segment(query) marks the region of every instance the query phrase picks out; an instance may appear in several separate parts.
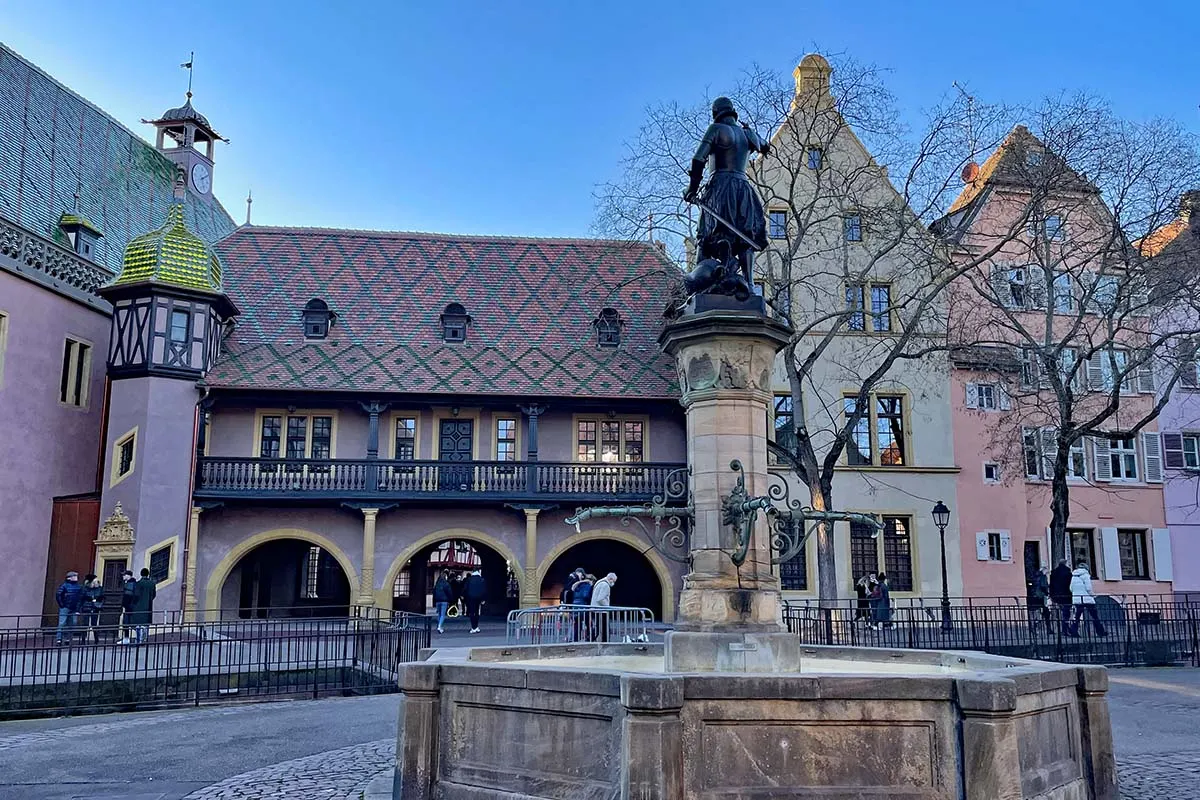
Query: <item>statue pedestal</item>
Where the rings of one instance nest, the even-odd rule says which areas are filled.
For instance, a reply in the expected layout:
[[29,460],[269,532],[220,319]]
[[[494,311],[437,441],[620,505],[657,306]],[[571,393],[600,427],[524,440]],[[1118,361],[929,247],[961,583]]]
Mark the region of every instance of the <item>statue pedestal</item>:
[[[778,577],[772,572],[767,524],[764,515],[756,515],[747,558],[739,568],[729,557],[737,548],[734,530],[723,522],[723,503],[743,475],[749,495],[766,495],[768,482],[767,441],[768,414],[772,398],[771,381],[776,354],[790,340],[790,328],[760,313],[761,301],[752,297],[750,302],[686,313],[666,327],[658,342],[676,359],[683,402],[687,413],[687,440],[695,518],[691,541],[692,568],[681,592],[675,632],[669,636],[666,650],[668,670],[675,670],[674,657],[683,669],[736,669],[735,664],[758,664],[757,672],[797,668],[790,658],[775,658],[793,649],[794,637],[785,642],[767,643],[784,630]],[[741,476],[729,466],[734,459],[743,465]]]

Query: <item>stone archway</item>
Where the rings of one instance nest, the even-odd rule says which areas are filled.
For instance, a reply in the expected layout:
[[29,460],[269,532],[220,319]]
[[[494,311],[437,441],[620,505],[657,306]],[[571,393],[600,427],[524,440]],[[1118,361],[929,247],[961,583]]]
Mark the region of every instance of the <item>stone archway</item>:
[[[485,615],[494,616],[516,607],[524,581],[522,565],[510,548],[494,536],[474,529],[460,528],[447,528],[424,536],[406,547],[391,563],[377,592],[377,603],[380,607],[424,613],[430,608],[428,595],[437,569],[426,560],[436,549],[445,542],[460,542],[469,544],[482,557],[479,566],[488,585],[488,600],[485,604]],[[394,596],[397,579],[408,568],[407,580],[402,582],[407,592],[401,599]],[[516,580],[515,592],[509,590],[509,579]],[[463,572],[467,567],[455,567],[455,572]]]
[[[222,603],[223,592],[230,576],[245,558],[264,545],[289,540],[300,542],[306,546],[319,548],[327,557],[327,561],[318,554],[316,566],[327,574],[324,587],[318,578],[318,587],[334,589],[333,584],[338,587],[337,596],[332,598],[331,608],[349,607],[351,593],[358,582],[357,572],[351,559],[334,541],[323,535],[303,529],[283,528],[258,533],[246,538],[233,547],[221,560],[213,570],[206,584],[205,595],[205,609],[209,619],[221,616],[223,612],[238,612],[241,602]],[[339,566],[345,585],[344,592],[340,591],[341,584],[333,570],[327,567],[329,560]],[[310,605],[321,606],[321,601]]]
[[[571,569],[581,565],[595,573],[597,568],[603,568],[598,577],[609,571],[615,571],[621,577],[623,570],[632,582],[638,580],[639,576],[652,576],[659,589],[657,601],[648,605],[660,621],[674,621],[676,606],[675,578],[665,559],[645,541],[626,531],[610,529],[579,532],[566,538],[550,550],[538,565],[537,576],[539,591],[547,594],[543,602],[557,601],[558,594],[555,585],[561,587],[562,579]],[[628,566],[631,562],[610,561],[602,554],[591,564],[577,564],[563,560],[575,548],[588,542],[609,543],[622,546],[621,550],[615,550],[613,558],[640,558],[648,569],[643,573],[637,566],[630,570]],[[628,599],[644,596],[644,591],[631,591],[619,582],[615,600],[621,603],[622,589]],[[618,564],[614,567],[603,566],[609,563]]]

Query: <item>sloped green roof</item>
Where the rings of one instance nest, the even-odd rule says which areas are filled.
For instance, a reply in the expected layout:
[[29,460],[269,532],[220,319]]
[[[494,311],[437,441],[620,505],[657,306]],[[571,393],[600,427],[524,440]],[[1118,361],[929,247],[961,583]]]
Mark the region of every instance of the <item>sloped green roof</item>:
[[61,216],[59,222],[59,228],[66,230],[72,227],[77,227],[85,229],[93,233],[98,236],[103,236],[103,232],[86,218],[78,214],[68,213],[64,212]]
[[116,286],[147,281],[187,288],[220,292],[222,288],[222,268],[219,258],[200,237],[190,231],[184,222],[182,204],[176,203],[170,207],[166,222],[160,229],[134,237],[125,248],[122,271],[112,285]]

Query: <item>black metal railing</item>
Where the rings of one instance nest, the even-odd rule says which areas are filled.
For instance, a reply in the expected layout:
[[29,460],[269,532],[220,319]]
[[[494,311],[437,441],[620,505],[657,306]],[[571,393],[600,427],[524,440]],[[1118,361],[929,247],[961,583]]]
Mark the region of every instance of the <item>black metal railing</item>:
[[382,693],[396,691],[398,664],[418,660],[421,649],[431,645],[432,617],[353,607],[348,616],[256,619],[220,618],[221,611],[193,615],[159,615],[143,628],[90,624],[87,619],[71,619],[61,631],[56,624],[0,629],[0,719],[44,713],[134,709],[282,696],[315,698],[335,694]]
[[1095,624],[1086,610],[1077,623],[1075,607],[1022,602],[998,604],[952,602],[947,625],[939,601],[893,605],[887,612],[858,600],[840,601],[823,606],[816,602],[788,603],[783,616],[789,632],[799,635],[805,644],[822,645],[977,650],[996,655],[1073,663],[1130,666],[1180,664],[1200,666],[1200,602],[1192,601],[1130,599],[1125,602],[1101,596],[1095,607],[1099,624]]
[[554,462],[484,461],[461,462],[354,459],[286,459],[203,457],[198,460],[195,495],[202,497],[273,497],[325,496],[343,498],[512,498],[529,497],[545,499],[597,498],[644,502],[665,491],[668,474],[685,466],[677,463],[597,464]]

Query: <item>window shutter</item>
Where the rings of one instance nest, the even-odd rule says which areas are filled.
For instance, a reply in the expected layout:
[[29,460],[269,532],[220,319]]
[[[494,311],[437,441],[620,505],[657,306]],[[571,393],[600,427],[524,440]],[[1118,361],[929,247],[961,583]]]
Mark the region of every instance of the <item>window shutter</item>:
[[1012,562],[1012,549],[1011,532],[1007,530],[1000,530],[1000,538],[1001,560],[1005,562]]
[[1042,477],[1047,480],[1052,479],[1057,446],[1057,429],[1053,427],[1044,427],[1039,430],[1039,440],[1041,453]]
[[998,403],[1000,410],[1010,410],[1012,405],[1011,402],[1011,398],[1004,383],[997,384]]
[[988,532],[976,532],[976,538],[977,560],[982,561],[989,561],[989,555]]
[[1138,391],[1142,393],[1153,393],[1155,390],[1155,384],[1153,366],[1153,359],[1150,353],[1138,354],[1145,359],[1137,368],[1136,373]]
[[1012,308],[1012,295],[1008,281],[1008,273],[1009,269],[1006,264],[993,263],[991,266],[990,278],[991,288],[997,300],[1003,308]]
[[1112,480],[1112,467],[1110,457],[1110,442],[1106,439],[1098,437],[1092,437],[1095,462],[1095,477],[1097,481],[1103,481],[1107,482]]
[[1165,454],[1165,466],[1169,469],[1184,469],[1186,464],[1183,449],[1183,438],[1181,434],[1177,433],[1164,433],[1162,435]]
[[978,408],[978,385],[974,383],[966,383],[966,407],[969,409],[974,409]]
[[1170,531],[1165,528],[1157,528],[1152,530],[1151,536],[1153,553],[1154,577],[1155,581],[1173,581],[1173,564]]
[[1045,309],[1047,304],[1046,271],[1039,265],[1030,265],[1027,270],[1026,290],[1030,307],[1034,309]]
[[1105,379],[1105,373],[1103,361],[1105,354],[1101,351],[1097,351],[1086,362],[1087,388],[1091,390],[1097,390],[1108,391]]
[[1122,575],[1117,528],[1100,528],[1103,572],[1103,579],[1112,581],[1122,580]]
[[1159,432],[1142,432],[1142,444],[1144,467],[1144,476],[1147,483],[1163,483],[1163,459],[1161,438]]

